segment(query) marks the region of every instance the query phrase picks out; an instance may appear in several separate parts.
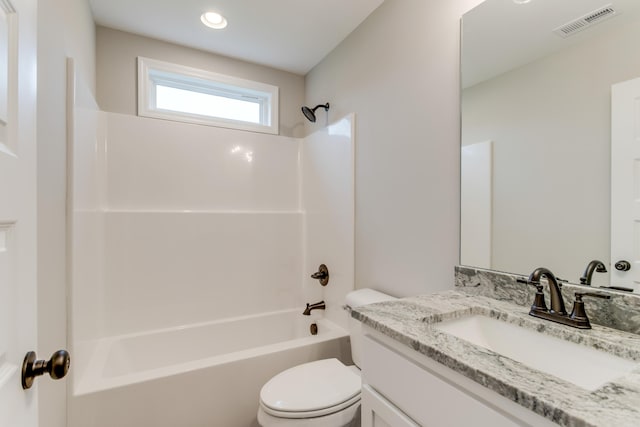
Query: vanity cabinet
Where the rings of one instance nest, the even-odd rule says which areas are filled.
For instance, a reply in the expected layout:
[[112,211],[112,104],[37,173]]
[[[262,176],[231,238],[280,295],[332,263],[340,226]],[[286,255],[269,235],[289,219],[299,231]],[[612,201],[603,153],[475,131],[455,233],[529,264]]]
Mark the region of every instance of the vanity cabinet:
[[548,427],[557,425],[452,370],[366,326],[363,345],[362,370],[363,385],[362,398],[362,427],[444,427],[483,426],[502,427],[523,426]]

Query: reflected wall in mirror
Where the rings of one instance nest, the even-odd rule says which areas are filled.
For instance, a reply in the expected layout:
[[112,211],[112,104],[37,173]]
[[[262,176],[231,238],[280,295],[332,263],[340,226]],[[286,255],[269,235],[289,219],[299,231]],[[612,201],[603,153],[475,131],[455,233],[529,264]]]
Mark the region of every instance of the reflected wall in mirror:
[[[464,15],[462,26],[462,189],[461,264],[526,275],[539,266],[547,267],[560,278],[578,284],[590,260],[602,260],[609,272],[593,274],[593,285],[608,286],[612,282],[611,247],[611,88],[613,84],[640,77],[640,0],[535,0],[521,5],[509,0],[488,0]],[[640,286],[631,279],[636,272],[640,281],[640,265],[630,271],[624,283],[640,292]],[[564,34],[556,30],[566,25]],[[592,19],[575,21],[586,16]]]

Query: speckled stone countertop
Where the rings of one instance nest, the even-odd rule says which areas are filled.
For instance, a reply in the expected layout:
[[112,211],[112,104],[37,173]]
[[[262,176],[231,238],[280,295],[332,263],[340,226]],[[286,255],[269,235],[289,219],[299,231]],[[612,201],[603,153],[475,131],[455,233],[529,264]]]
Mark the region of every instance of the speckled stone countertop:
[[[509,399],[563,426],[640,426],[640,335],[595,325],[592,330],[580,330],[530,316],[526,307],[480,295],[473,295],[460,289],[421,296],[374,304],[353,309],[352,316],[370,327],[452,369]],[[630,374],[606,384],[595,391],[590,391],[556,377],[535,370],[523,364],[433,328],[434,323],[477,313],[540,332],[592,347],[639,363]]]

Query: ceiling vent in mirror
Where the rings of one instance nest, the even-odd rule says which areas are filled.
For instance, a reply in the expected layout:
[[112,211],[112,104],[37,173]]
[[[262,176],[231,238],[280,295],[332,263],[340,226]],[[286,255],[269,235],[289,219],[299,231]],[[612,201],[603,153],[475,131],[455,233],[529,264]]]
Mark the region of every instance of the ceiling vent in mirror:
[[561,37],[565,38],[614,16],[617,14],[616,10],[609,4],[579,18],[565,24],[555,29],[553,32]]

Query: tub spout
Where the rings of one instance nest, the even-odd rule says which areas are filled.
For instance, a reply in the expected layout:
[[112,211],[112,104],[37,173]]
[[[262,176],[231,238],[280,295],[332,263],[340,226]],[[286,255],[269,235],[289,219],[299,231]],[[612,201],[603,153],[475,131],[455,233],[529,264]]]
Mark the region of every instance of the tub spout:
[[310,315],[312,310],[317,309],[322,309],[322,310],[326,309],[326,307],[324,301],[320,301],[320,302],[312,304],[307,303],[306,305],[306,309],[304,310],[303,315]]

